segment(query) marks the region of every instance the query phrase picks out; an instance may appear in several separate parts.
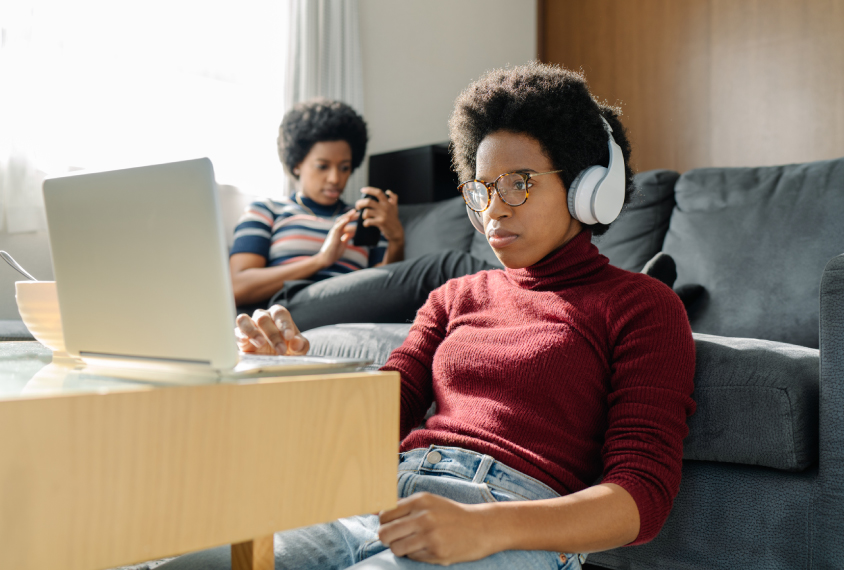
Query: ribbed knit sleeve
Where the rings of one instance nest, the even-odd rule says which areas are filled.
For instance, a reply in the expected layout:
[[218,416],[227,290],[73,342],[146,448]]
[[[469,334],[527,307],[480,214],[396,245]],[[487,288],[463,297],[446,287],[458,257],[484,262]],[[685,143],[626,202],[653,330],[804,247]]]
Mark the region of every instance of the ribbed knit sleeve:
[[445,336],[448,320],[444,305],[442,287],[431,293],[426,303],[419,310],[406,340],[398,349],[394,350],[381,370],[395,370],[401,374],[401,399],[400,438],[404,439],[412,429],[420,424],[433,400],[432,377],[432,365],[435,352]]
[[682,442],[688,432],[686,418],[695,411],[695,404],[691,398],[695,356],[692,334],[683,305],[669,288],[654,280],[640,276],[635,286],[627,285],[608,297],[607,311],[612,365],[611,390],[608,396],[608,427],[602,453],[604,464],[603,483],[616,483],[630,493],[637,505],[640,516],[640,532],[633,544],[645,543],[655,537],[667,518],[680,484],[682,461]]

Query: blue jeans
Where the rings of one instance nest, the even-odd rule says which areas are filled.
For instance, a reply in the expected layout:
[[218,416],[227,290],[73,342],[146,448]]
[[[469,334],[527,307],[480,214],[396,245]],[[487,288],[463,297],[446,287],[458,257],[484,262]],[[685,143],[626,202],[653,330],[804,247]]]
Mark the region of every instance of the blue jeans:
[[[545,499],[557,497],[557,493],[544,484],[485,455],[457,448],[432,446],[427,449],[417,449],[401,454],[398,475],[398,493],[400,498],[424,491],[451,499],[464,504]],[[376,515],[361,515],[323,524],[277,533],[274,540],[276,570],[299,569],[323,570],[353,568],[357,570],[396,569],[428,569],[434,565],[396,556],[379,541],[377,534],[379,523]],[[503,551],[478,561],[451,565],[454,570],[510,570],[515,568],[530,570],[580,570],[586,555],[537,551]],[[230,547],[220,547],[186,555],[159,566],[156,570],[230,570]]]

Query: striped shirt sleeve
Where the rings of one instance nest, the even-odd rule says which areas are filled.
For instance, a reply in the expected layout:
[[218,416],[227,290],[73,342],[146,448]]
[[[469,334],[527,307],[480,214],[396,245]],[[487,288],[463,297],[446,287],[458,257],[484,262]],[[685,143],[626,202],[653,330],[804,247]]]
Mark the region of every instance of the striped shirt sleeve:
[[230,254],[243,253],[254,253],[269,259],[272,231],[275,216],[266,201],[257,201],[249,205],[240,219],[235,229],[234,240]]

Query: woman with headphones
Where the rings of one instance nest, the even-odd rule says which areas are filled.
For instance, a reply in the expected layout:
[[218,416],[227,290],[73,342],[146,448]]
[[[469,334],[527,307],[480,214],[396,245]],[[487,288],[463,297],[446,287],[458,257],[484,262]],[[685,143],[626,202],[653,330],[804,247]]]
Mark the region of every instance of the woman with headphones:
[[[612,267],[591,242],[591,235],[605,232],[632,191],[629,145],[616,110],[594,100],[582,75],[553,66],[535,64],[491,72],[468,87],[458,98],[450,123],[455,165],[465,181],[460,187],[473,220],[505,267],[454,279],[433,291],[418,313],[405,343],[394,351],[383,368],[401,374],[401,437],[397,508],[275,535],[276,568],[426,568],[446,563],[462,570],[529,568],[580,569],[588,553],[651,540],[665,523],[680,482],[683,438],[687,435],[686,417],[693,412],[694,342],[683,305],[671,289],[653,278]],[[241,350],[305,354],[309,345],[285,309],[278,307],[238,319]],[[161,570],[229,567],[229,548],[194,553],[164,565]],[[433,401],[438,411],[415,431]]]

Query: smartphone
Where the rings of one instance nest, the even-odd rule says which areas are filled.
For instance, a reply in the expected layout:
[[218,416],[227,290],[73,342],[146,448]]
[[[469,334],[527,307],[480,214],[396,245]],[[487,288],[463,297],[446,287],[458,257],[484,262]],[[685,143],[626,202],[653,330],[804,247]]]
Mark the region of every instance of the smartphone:
[[[356,246],[366,246],[370,247],[375,246],[379,242],[381,233],[379,228],[375,226],[366,227],[361,223],[363,222],[362,215],[365,208],[358,211],[361,217],[358,218],[356,229],[353,239],[353,244]],[[363,197],[368,198],[377,202],[378,198],[367,194],[363,194]]]

